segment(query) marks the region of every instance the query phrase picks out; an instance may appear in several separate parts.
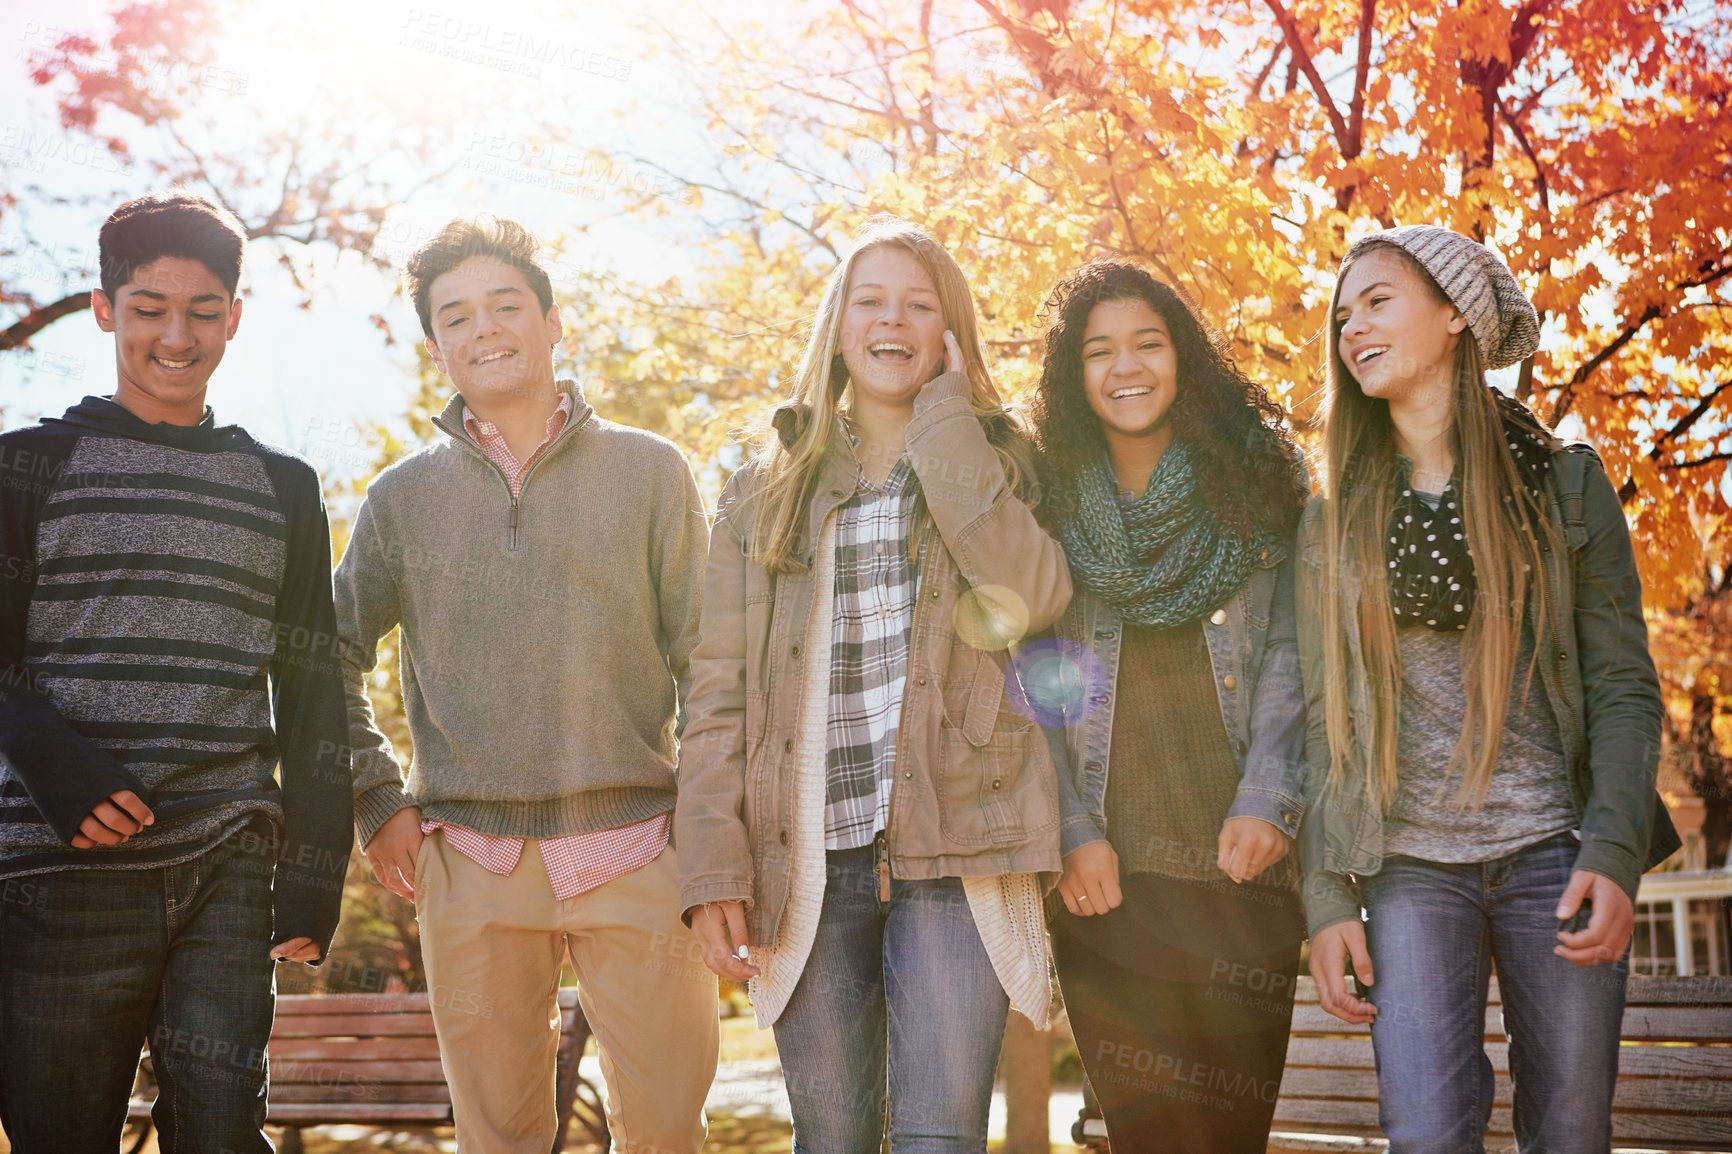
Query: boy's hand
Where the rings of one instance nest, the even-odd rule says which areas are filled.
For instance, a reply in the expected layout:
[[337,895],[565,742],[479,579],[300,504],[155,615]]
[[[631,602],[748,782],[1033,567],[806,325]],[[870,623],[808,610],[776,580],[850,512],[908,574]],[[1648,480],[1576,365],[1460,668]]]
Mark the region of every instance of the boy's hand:
[[270,952],[270,956],[273,961],[291,961],[309,963],[319,960],[321,951],[311,938],[303,936],[291,939],[273,948]]
[[91,848],[96,845],[119,845],[155,820],[153,812],[132,790],[119,790],[97,804],[83,820],[79,830],[70,843],[73,848]]
[[424,836],[421,830],[421,814],[418,807],[409,806],[399,810],[378,829],[363,850],[379,882],[389,890],[410,901],[414,901],[414,875],[416,861]]

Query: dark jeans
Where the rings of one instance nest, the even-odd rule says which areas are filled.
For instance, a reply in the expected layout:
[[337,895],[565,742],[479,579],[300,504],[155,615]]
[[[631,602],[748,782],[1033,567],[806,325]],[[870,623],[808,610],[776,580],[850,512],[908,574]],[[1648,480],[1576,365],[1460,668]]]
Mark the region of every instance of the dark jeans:
[[774,1028],[792,1111],[796,1154],[878,1154],[885,1134],[885,1097],[889,1099],[889,1148],[892,1154],[984,1154],[993,1080],[1009,1004],[979,935],[960,879],[892,880],[890,901],[879,901],[872,847],[828,852],[826,886],[817,934],[797,986]]
[[1123,903],[1106,914],[1078,918],[1059,906],[1050,923],[1056,963],[1079,1054],[1101,1108],[1114,1150],[1141,1154],[1261,1154],[1266,1147],[1284,1066],[1304,922],[1298,895],[1292,889],[1254,884],[1206,883],[1132,873],[1122,879]]
[[1572,835],[1562,834],[1489,862],[1447,865],[1393,854],[1363,884],[1367,940],[1376,979],[1370,995],[1379,1012],[1371,1028],[1377,1070],[1380,1120],[1392,1154],[1460,1154],[1480,1151],[1493,1107],[1494,1071],[1484,1049],[1484,1022],[1493,963],[1499,979],[1514,1091],[1514,1128],[1519,1150],[1571,1154],[1609,1150],[1628,957],[1611,964],[1582,968],[1557,956],[1555,908],[1569,878],[1580,847]]
[[267,1154],[274,1149],[263,1133],[267,1092],[266,1049],[274,1012],[274,963],[269,959],[275,839],[270,823],[259,818],[190,861],[159,868],[66,870],[20,878],[0,907],[0,1120],[17,1154],[84,1153],[117,1149],[144,1039],[149,1041],[159,1093],[152,1114],[163,1152]]

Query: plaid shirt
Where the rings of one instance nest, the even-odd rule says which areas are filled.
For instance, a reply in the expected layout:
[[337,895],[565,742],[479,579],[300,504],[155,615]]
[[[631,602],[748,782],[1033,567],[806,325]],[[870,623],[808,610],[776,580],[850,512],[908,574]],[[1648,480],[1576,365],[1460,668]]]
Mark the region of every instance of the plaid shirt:
[[[596,888],[654,861],[667,846],[671,815],[666,813],[626,826],[537,841],[555,898],[563,900]],[[572,395],[562,391],[557,409],[548,419],[544,438],[526,461],[519,463],[496,425],[480,419],[465,407],[464,426],[486,456],[503,470],[514,498],[520,497],[525,474],[565,425],[573,410]],[[442,828],[450,846],[498,876],[510,876],[521,858],[526,839],[489,836],[464,827],[428,820],[421,822],[424,835]]]
[[878,832],[886,828],[895,757],[895,738],[903,694],[916,593],[917,567],[910,553],[910,531],[919,484],[906,455],[899,459],[880,488],[869,485],[862,467],[855,495],[838,509],[833,650],[829,702],[825,824],[826,850],[850,849],[870,844]]

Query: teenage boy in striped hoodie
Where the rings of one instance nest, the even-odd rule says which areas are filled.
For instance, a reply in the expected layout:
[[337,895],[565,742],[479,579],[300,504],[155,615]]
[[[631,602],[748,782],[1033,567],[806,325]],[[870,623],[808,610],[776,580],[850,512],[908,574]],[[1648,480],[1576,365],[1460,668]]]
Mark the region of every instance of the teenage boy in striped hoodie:
[[242,317],[237,287],[245,238],[238,221],[208,200],[175,191],[122,204],[101,227],[100,286],[91,299],[98,326],[115,336],[117,384],[112,398],[89,396],[61,417],[0,435],[0,1123],[17,1151],[115,1150],[144,1040],[148,1039],[159,1093],[153,1113],[162,1150],[265,1152],[266,1048],[273,1017],[274,961],[320,962],[336,928],[353,830],[344,705],[333,608],[329,532],[317,474],[306,461],[214,420],[205,389]]
[[[337,606],[347,665],[357,831],[379,881],[415,903],[429,991],[461,1149],[544,1154],[555,1138],[556,989],[568,950],[584,1008],[598,1039],[614,1147],[632,1154],[697,1154],[705,1137],[703,1104],[717,1065],[717,984],[678,914],[678,870],[668,833],[675,796],[675,722],[696,640],[709,525],[688,464],[667,439],[598,417],[573,382],[556,380],[552,354],[564,331],[533,236],[513,221],[454,220],[409,260],[407,282],[434,361],[458,389],[435,423],[444,436],[373,480],[337,573]],[[376,727],[364,688],[382,638],[400,624],[399,668],[414,757],[406,781],[389,741]]]

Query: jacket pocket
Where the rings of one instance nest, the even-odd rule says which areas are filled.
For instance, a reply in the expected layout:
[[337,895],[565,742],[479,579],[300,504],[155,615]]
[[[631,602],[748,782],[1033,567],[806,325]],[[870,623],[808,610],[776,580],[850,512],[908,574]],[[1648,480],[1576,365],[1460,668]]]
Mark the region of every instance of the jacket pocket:
[[1013,848],[1058,827],[1057,781],[1043,733],[1035,726],[992,732],[984,742],[973,743],[963,731],[947,724],[940,727],[939,779],[937,785],[940,827],[946,839],[967,846]]

